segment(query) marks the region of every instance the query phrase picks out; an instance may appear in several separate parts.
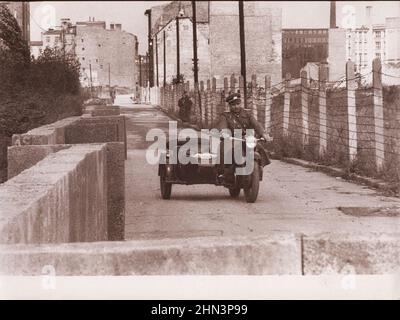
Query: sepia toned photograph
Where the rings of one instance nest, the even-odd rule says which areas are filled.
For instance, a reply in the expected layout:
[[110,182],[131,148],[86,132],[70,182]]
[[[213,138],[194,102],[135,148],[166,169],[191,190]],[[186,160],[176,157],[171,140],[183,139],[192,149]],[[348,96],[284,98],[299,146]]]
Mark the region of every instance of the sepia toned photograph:
[[[400,1],[0,1],[0,299],[64,297],[56,290],[65,290],[69,283],[89,283],[88,277],[109,288],[108,293],[85,285],[88,293],[65,291],[66,296],[83,298],[168,297],[165,292],[173,291],[178,298],[249,298],[266,297],[270,299],[327,297],[335,290],[334,298],[377,298],[400,299]],[[162,315],[172,311],[155,304],[154,314]],[[244,306],[233,306],[230,314],[244,314]]]

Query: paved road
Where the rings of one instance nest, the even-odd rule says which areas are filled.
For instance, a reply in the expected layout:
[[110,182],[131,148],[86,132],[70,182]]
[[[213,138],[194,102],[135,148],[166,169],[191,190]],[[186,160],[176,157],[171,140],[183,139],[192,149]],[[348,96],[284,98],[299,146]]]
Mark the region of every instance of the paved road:
[[[246,204],[243,194],[237,199],[230,198],[227,189],[210,185],[182,186],[174,184],[171,200],[161,200],[156,166],[150,165],[145,160],[146,147],[152,142],[145,142],[145,136],[148,130],[154,127],[168,129],[168,118],[161,112],[148,105],[126,105],[122,112],[127,115],[128,145],[128,160],[126,164],[126,239],[143,239],[210,236],[259,235],[273,231],[285,231],[308,234],[330,231],[355,233],[364,231],[391,232],[400,231],[400,219],[399,210],[390,210],[380,216],[368,213],[369,208],[381,207],[383,208],[400,207],[400,198],[386,197],[369,188],[351,183],[297,166],[274,160],[265,169],[264,180],[261,184],[259,198],[255,204]],[[339,207],[356,208],[351,211],[340,211]],[[367,213],[366,216],[359,216],[360,213]]]

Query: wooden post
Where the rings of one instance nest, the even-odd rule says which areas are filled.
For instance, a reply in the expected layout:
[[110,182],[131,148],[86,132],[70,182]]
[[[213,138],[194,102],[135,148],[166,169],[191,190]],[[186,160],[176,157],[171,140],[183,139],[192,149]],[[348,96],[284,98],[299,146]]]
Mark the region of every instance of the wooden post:
[[226,77],[224,77],[224,109],[225,111],[229,111],[229,107],[227,103],[226,104],[225,100],[228,96],[229,94],[228,90],[229,90],[228,78]]
[[375,58],[372,65],[373,71],[373,106],[374,110],[375,144],[375,149],[376,167],[379,172],[382,168],[385,154],[384,153],[384,119],[383,109],[382,74],[382,67],[381,62],[379,58]]
[[357,154],[357,131],[356,120],[357,122],[356,113],[356,108],[355,91],[357,87],[356,81],[355,79],[354,62],[348,61],[346,64],[347,93],[347,100],[348,122],[348,131],[349,153],[349,160],[352,161],[354,160]]
[[265,78],[265,120],[264,124],[265,130],[269,133],[273,132],[272,131],[271,124],[271,108],[272,104],[271,85],[271,77],[267,75]]
[[257,76],[253,74],[251,78],[252,79],[251,84],[251,106],[253,115],[257,121],[258,117],[258,113],[257,94]]
[[217,110],[217,105],[216,98],[217,100],[216,87],[216,79],[214,76],[212,79],[211,88],[212,94],[211,92],[212,102],[212,119],[213,123],[216,123],[218,117]]
[[307,71],[303,70],[301,73],[301,112],[302,126],[301,130],[302,134],[302,139],[303,145],[307,145],[308,144],[309,132],[309,113],[308,98],[308,94],[309,88],[307,78]]
[[206,90],[205,95],[206,99],[205,104],[207,112],[207,125],[208,127],[212,126],[212,110],[211,91],[211,81],[208,79],[206,83]]
[[327,119],[326,88],[326,84],[328,73],[328,67],[326,64],[322,64],[319,68],[319,126],[319,156],[322,158],[326,152],[327,148]]
[[235,76],[233,73],[230,78],[230,92],[233,93],[235,92],[236,82]]
[[287,73],[285,79],[285,84],[284,101],[283,120],[283,134],[286,135],[288,134],[289,126],[290,103],[290,85],[291,77],[290,73]]
[[244,83],[244,79],[243,75],[240,75],[239,78],[239,92],[241,96],[242,102],[243,109],[244,108],[246,104],[245,105],[244,99],[246,99],[245,95],[245,91],[246,92],[244,88],[245,84]]
[[200,98],[199,105],[201,109],[201,118],[202,128],[205,124],[206,126],[207,112],[206,103],[204,95],[204,83],[202,80],[200,83],[200,92],[199,94]]

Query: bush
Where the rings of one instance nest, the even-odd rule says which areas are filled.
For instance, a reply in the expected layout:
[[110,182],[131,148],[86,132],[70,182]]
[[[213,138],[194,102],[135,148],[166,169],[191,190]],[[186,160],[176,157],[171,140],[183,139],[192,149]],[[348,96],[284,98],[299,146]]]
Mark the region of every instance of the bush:
[[24,41],[18,24],[5,5],[0,3],[0,136],[1,143],[0,162],[0,183],[4,178],[4,163],[6,163],[6,145],[10,143],[10,137],[14,134],[27,132],[32,129],[68,117],[82,115],[83,96],[79,80],[79,64],[75,58],[64,54],[58,49],[47,49],[36,59],[29,57],[29,49]]

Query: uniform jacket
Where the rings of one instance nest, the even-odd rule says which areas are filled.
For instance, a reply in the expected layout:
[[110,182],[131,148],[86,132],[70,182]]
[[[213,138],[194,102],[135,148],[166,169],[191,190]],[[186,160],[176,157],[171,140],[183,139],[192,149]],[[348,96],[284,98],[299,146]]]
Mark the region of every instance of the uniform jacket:
[[256,134],[261,136],[264,132],[262,125],[258,122],[252,114],[244,109],[240,109],[242,110],[238,113],[230,112],[224,112],[221,116],[216,128],[220,130],[225,129],[229,129],[233,132],[234,129],[254,129]]

